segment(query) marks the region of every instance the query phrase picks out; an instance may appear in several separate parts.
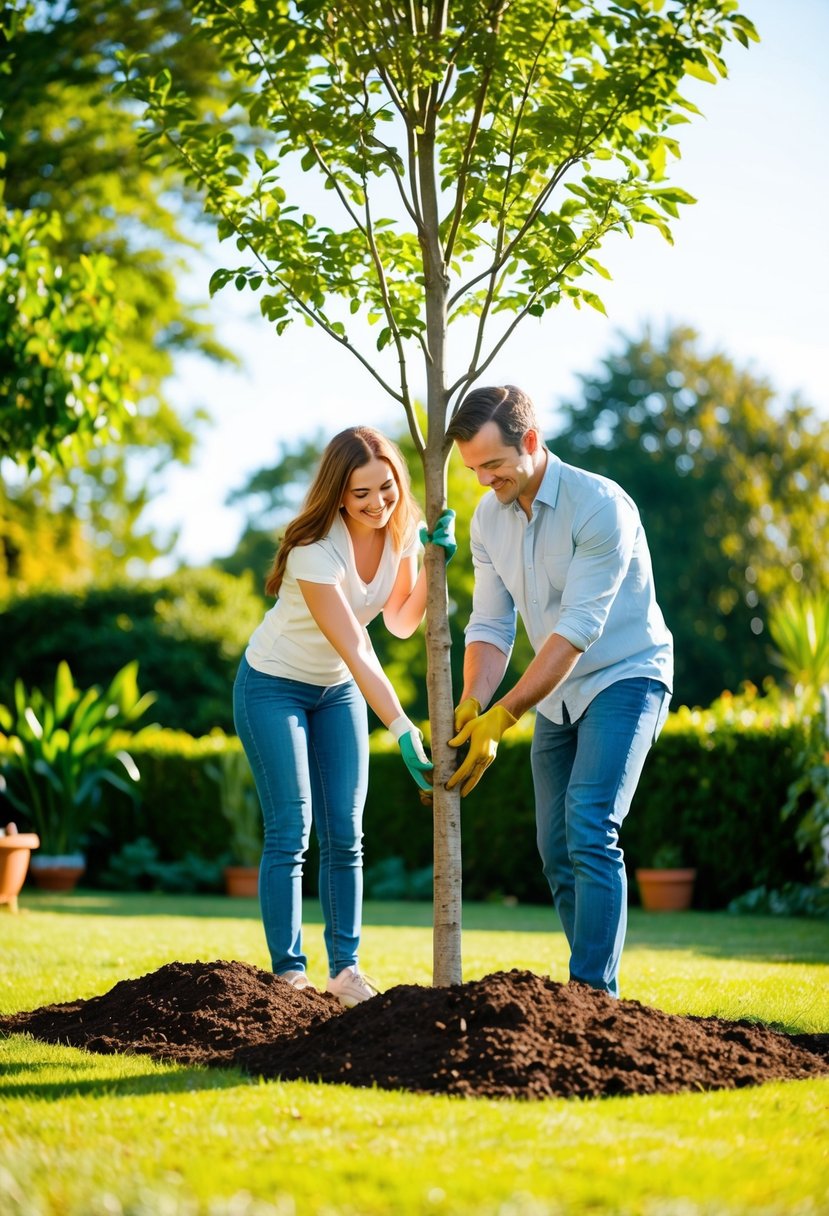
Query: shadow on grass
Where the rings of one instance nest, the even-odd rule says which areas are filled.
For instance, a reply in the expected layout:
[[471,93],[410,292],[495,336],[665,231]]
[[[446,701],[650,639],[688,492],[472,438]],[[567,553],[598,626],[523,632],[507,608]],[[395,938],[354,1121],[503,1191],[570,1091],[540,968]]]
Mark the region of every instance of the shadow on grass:
[[[737,958],[778,963],[829,964],[829,921],[761,916],[736,916],[721,912],[650,913],[634,907],[630,911],[627,947],[666,951],[685,951],[716,958]],[[116,893],[82,890],[68,894],[26,893],[22,911],[78,916],[147,917],[260,920],[258,900],[214,895],[175,895],[156,893]],[[464,904],[463,931],[560,934],[561,928],[553,906],[513,905],[496,902]],[[365,927],[432,929],[432,903],[366,901],[363,919]],[[323,924],[319,901],[307,898],[303,907],[303,920],[308,926]]]
[[[155,1071],[117,1078],[89,1075],[105,1059],[123,1059],[123,1056],[91,1056],[79,1048],[49,1044],[50,1048],[60,1054],[53,1059],[37,1061],[5,1057],[2,1066],[3,1082],[0,1086],[0,1100],[39,1098],[53,1100],[76,1096],[108,1097],[152,1095],[162,1093],[184,1093],[258,1085],[260,1080],[236,1069],[193,1067],[172,1064],[162,1072]],[[16,1040],[20,1043],[22,1052],[30,1052],[32,1041],[29,1036],[20,1034],[0,1039],[8,1053],[14,1053]],[[45,1080],[43,1074],[57,1071],[82,1074],[63,1080]],[[8,1078],[19,1078],[8,1083]]]

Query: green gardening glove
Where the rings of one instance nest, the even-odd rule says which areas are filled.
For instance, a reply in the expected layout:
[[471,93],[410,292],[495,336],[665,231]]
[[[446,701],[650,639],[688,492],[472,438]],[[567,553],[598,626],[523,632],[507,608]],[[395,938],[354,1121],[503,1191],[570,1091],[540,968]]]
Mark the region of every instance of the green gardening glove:
[[389,729],[397,740],[403,760],[410,774],[420,789],[432,793],[432,784],[425,774],[430,774],[434,766],[428,759],[423,748],[422,733],[404,714],[390,724]]
[[430,543],[441,546],[445,550],[447,564],[455,554],[457,547],[455,536],[455,512],[447,508],[439,516],[433,532],[429,533],[425,524],[420,527],[420,538],[424,545]]

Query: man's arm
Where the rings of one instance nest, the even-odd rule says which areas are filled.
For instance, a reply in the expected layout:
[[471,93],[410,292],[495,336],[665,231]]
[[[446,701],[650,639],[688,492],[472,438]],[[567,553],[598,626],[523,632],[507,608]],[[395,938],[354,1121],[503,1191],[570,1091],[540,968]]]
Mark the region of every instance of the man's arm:
[[490,643],[481,641],[473,641],[467,645],[464,656],[464,683],[461,701],[474,697],[482,707],[487,705],[500,684],[506,670],[509,656],[496,646]]
[[583,652],[562,636],[554,632],[547,639],[515,686],[496,702],[502,706],[516,719],[554,691],[569,675]]

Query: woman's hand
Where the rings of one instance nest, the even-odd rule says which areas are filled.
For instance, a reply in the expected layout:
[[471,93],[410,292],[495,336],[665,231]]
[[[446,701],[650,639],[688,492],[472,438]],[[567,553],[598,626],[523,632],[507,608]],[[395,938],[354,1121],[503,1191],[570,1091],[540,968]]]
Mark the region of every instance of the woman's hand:
[[422,733],[405,715],[401,715],[390,724],[389,729],[397,740],[404,763],[420,790],[431,792],[432,786],[431,779],[425,775],[431,773],[434,766],[428,759],[423,748]]

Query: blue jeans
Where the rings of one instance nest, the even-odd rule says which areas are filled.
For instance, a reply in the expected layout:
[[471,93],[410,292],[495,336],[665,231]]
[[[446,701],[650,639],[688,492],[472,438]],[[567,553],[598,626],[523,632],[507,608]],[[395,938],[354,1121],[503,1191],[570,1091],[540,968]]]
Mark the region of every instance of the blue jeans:
[[362,901],[362,818],[368,780],[368,728],[365,702],[354,681],[326,687],[271,676],[252,669],[243,656],[234,685],[234,721],[253,773],[264,817],[264,845],[259,877],[259,895],[266,938],[274,973],[306,969],[307,959],[301,948],[302,875],[312,821],[320,844],[319,890],[325,924],[324,937],[331,976],[358,962]]
[[557,724],[537,713],[531,755],[536,804],[537,841],[546,877],[571,950],[570,977],[618,997],[618,973],[627,925],[627,880],[618,830],[628,811],[649,750],[666,719],[670,697],[666,686],[648,677],[621,680],[596,695],[578,721]]

